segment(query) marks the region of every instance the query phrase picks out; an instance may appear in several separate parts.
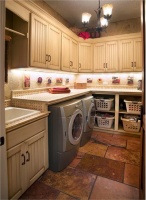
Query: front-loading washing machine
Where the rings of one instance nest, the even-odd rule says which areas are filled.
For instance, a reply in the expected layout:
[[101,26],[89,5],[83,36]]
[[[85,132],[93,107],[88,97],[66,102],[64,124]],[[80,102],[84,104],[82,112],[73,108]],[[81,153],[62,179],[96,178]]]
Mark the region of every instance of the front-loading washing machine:
[[82,99],[81,99],[83,107],[83,115],[84,119],[83,132],[82,137],[80,142],[80,146],[83,146],[90,140],[93,129],[95,123],[96,107],[95,109],[94,97],[92,96],[88,96],[90,97],[86,97]]
[[51,113],[48,118],[48,122],[49,154],[49,168],[53,171],[60,171],[69,165],[76,155],[78,150],[80,146],[80,142],[83,131],[83,109],[81,100],[72,100],[70,101],[66,101],[62,103],[56,104],[48,107],[48,110],[52,112]]

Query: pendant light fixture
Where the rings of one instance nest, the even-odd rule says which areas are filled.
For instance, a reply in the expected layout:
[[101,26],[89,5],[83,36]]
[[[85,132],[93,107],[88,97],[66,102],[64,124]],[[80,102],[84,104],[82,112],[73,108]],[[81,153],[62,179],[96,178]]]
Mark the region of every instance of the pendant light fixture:
[[[108,26],[108,21],[112,16],[112,11],[113,7],[112,4],[106,4],[101,7],[100,6],[100,0],[99,1],[99,6],[97,10],[95,10],[97,17],[97,23],[95,27],[93,28],[88,28],[88,26],[87,26],[89,23],[90,17],[91,19],[91,14],[89,13],[83,13],[82,16],[82,21],[84,28],[87,28],[86,32],[87,31],[90,32],[94,30],[95,33],[96,31],[96,37],[100,37],[100,33],[103,31],[105,31]],[[101,17],[101,12],[103,12],[103,17]]]

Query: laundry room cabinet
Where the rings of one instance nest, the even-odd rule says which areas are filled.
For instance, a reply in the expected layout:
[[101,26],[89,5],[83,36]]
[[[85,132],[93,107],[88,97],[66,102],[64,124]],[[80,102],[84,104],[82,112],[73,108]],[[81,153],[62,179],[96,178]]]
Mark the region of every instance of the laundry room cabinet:
[[[133,132],[137,133],[140,132],[140,128],[141,112],[142,99],[141,96],[131,95],[130,96],[124,95],[119,95],[119,123],[118,130],[124,132],[125,132],[124,125],[125,123],[125,127],[127,131]],[[122,118],[126,118],[125,117],[128,119],[135,117],[136,121],[132,126],[132,121],[128,120],[130,121],[123,120],[122,122]],[[138,130],[139,128],[139,132]]]
[[97,94],[95,94],[94,97],[96,111],[95,122],[95,126],[102,129],[114,130],[115,128],[115,99],[115,95]]
[[27,188],[31,186],[34,181],[41,176],[41,175],[48,167],[48,137],[47,118],[45,118],[36,121],[23,127],[14,130],[7,133],[7,149],[8,171],[8,190],[9,199],[17,199],[25,192]]
[[[6,4],[6,14],[5,33],[5,68],[10,69],[15,69],[24,67],[25,69],[28,65],[29,45],[29,19],[29,11],[26,10],[26,9],[19,5],[14,2],[14,4],[13,5],[11,1],[7,1]],[[19,10],[21,11],[20,15],[18,11]]]
[[93,70],[93,48],[92,44],[86,43],[79,43],[79,72],[92,72]]
[[110,41],[108,42],[104,42],[96,43],[94,46],[94,72],[117,72],[118,70],[118,42],[116,41]]
[[142,71],[142,39],[139,37],[135,38],[120,40],[119,43],[119,62],[120,72],[127,72]]
[[51,69],[55,69],[60,70],[60,66],[61,46],[61,31],[52,25],[51,25],[46,21],[38,16],[32,13],[31,14],[31,20],[30,39],[30,66],[34,67],[38,67]]
[[[101,93],[95,93],[91,94],[94,96],[96,110],[95,123],[94,129],[107,131],[108,132],[114,132],[133,135],[140,135],[141,115],[141,114],[140,110],[142,98],[141,100],[141,94],[135,93],[130,95],[130,97],[128,93],[116,93],[112,95],[108,93],[109,94]],[[110,111],[108,108],[109,104],[105,104],[103,100],[108,101],[108,99],[113,99],[113,100]],[[133,118],[140,121],[137,121],[132,124],[132,121],[128,122],[121,119],[125,118],[125,117],[128,119]],[[97,121],[101,119],[101,122]],[[111,122],[111,127],[109,127]],[[97,106],[99,106],[98,110]],[[113,122],[111,121],[113,118]]]
[[78,43],[66,34],[64,33],[62,33],[62,62],[61,69],[64,71],[74,72],[78,72],[78,56],[79,58],[78,53]]

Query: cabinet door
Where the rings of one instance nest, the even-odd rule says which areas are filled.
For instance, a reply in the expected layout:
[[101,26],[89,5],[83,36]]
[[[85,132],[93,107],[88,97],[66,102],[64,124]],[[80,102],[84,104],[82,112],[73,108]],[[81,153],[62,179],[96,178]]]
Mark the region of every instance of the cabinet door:
[[92,72],[93,55],[92,52],[93,52],[92,48],[92,44],[84,43],[80,43],[79,46],[79,72]]
[[119,44],[119,61],[120,69],[121,73],[123,71],[127,72],[129,71],[133,71],[133,40],[131,39],[127,39],[129,40],[121,40]]
[[107,42],[106,45],[106,71],[109,72],[118,72],[118,45],[116,41],[111,41],[113,42]]
[[134,40],[134,71],[142,71],[142,42],[141,38],[138,38]]
[[8,193],[9,199],[13,198],[14,199],[18,199],[24,191],[24,188],[26,188],[26,179],[25,172],[26,174],[25,161],[25,156],[23,152],[25,148],[25,145],[18,145],[12,148],[7,151],[8,171]]
[[48,68],[53,69],[60,70],[60,63],[61,47],[61,31],[54,27],[55,26],[49,25],[49,43],[48,41],[49,48],[48,53],[49,51],[49,57]]
[[71,38],[67,35],[66,34],[62,34],[62,70],[66,71],[70,71],[71,63],[70,57],[71,53],[70,51],[71,49],[71,41],[70,43]]
[[71,71],[76,72],[78,72],[78,43],[74,40],[72,40],[71,43]]
[[105,66],[106,68],[105,61],[105,55],[106,57],[105,52],[105,43],[98,43],[94,45],[94,72],[105,72]]
[[46,148],[44,136],[44,131],[34,136],[26,141],[27,147],[27,149],[25,153],[26,157],[27,170],[28,182],[28,186],[29,186],[37,179],[38,179],[45,170],[46,168],[45,163],[46,165],[45,148]]
[[48,47],[48,23],[39,17],[33,14],[31,14],[31,25],[30,42],[30,65],[35,67],[39,67],[46,68],[46,62],[48,59],[47,51]]

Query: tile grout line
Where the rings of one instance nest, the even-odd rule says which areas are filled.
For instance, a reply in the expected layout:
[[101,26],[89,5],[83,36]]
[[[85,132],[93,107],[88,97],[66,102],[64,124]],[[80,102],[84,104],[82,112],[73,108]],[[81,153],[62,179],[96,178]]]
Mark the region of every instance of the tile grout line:
[[89,200],[92,194],[93,189],[96,181],[98,177],[98,175],[96,175],[96,177],[92,187],[90,192],[88,200]]

